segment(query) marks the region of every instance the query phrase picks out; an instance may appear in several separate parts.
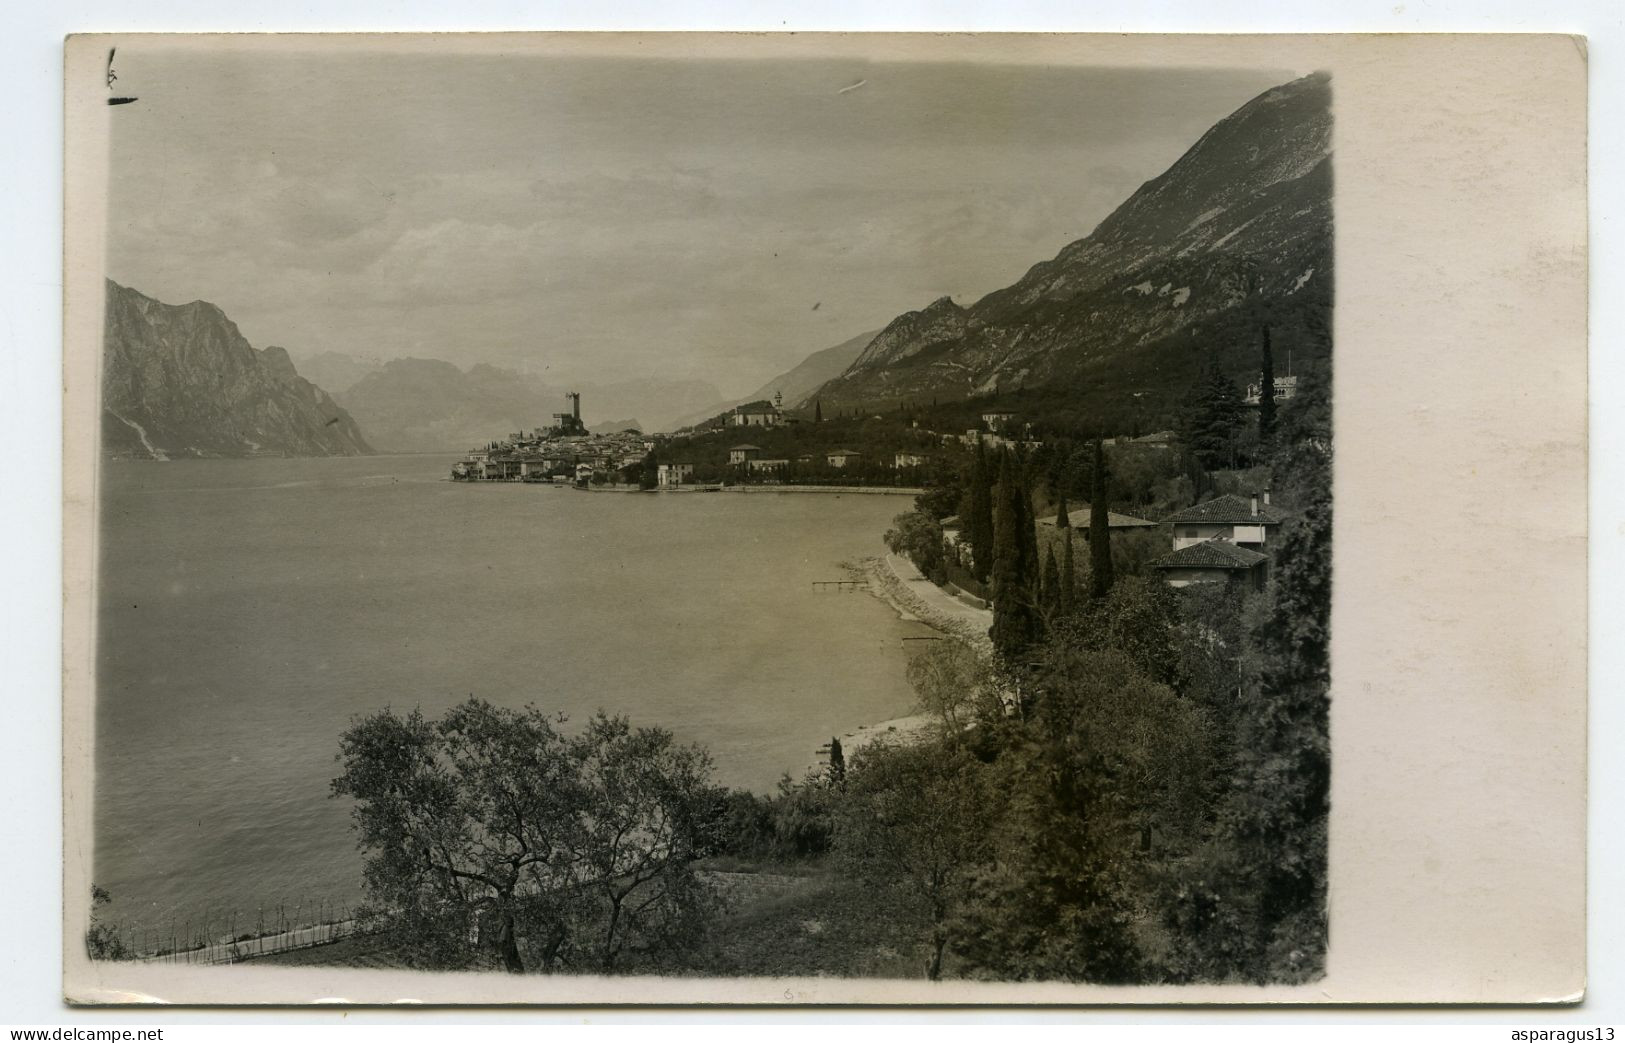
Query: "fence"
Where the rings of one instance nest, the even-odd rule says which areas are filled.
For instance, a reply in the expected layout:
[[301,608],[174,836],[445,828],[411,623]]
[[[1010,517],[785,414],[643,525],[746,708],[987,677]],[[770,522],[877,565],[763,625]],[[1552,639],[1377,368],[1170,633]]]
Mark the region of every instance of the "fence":
[[205,965],[233,963],[258,956],[327,944],[356,933],[357,925],[354,919],[330,923],[318,924],[273,935],[263,935],[246,939],[217,941],[196,948],[145,957],[143,962],[171,964]]
[[148,962],[179,964],[217,964],[332,942],[358,930],[357,916],[348,904],[321,899],[307,899],[259,909],[251,916],[237,912],[217,913],[206,911],[200,916],[178,915],[158,924],[122,920],[99,923],[101,934],[116,938],[125,958]]

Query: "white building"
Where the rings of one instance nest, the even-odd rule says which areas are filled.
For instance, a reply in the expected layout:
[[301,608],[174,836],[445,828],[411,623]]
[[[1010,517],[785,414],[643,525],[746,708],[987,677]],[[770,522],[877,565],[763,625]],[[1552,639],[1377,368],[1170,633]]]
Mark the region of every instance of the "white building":
[[683,485],[692,475],[694,468],[693,463],[662,463],[657,465],[657,480],[660,487],[675,487]]
[[[1290,399],[1296,396],[1298,381],[1298,377],[1294,375],[1275,377],[1273,381],[1274,389],[1273,399],[1278,402]],[[1251,406],[1258,406],[1261,402],[1262,382],[1248,385],[1244,399],[1244,404]]]
[[728,416],[727,421],[728,426],[742,426],[775,427],[781,422],[782,416],[778,408],[764,400],[736,407]]
[[1269,491],[1249,496],[1230,494],[1190,507],[1167,518],[1173,529],[1173,548],[1176,552],[1199,543],[1216,540],[1261,551],[1268,541],[1270,530],[1278,528],[1285,518],[1269,504]]

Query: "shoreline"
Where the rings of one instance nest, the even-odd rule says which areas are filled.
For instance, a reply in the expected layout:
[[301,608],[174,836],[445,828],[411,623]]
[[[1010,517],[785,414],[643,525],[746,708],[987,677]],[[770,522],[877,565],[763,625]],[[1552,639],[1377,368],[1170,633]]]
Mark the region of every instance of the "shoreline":
[[527,482],[520,479],[488,479],[466,480],[444,477],[437,480],[447,483],[474,486],[498,486],[531,485],[543,488],[560,488],[580,492],[676,494],[722,493],[735,494],[765,494],[888,495],[917,497],[927,491],[918,487],[803,485],[733,485],[725,486],[698,484],[652,489],[646,489],[621,483],[610,483],[581,489],[572,484],[545,482]]
[[918,496],[927,491],[923,488],[911,487],[886,487],[882,486],[864,487],[818,485],[784,485],[778,486],[756,485],[725,486],[718,491],[728,493],[775,494],[847,494],[870,495],[897,495]]
[[[992,611],[969,606],[932,584],[907,560],[889,552],[882,556],[870,556],[841,566],[855,578],[864,580],[866,593],[890,607],[904,621],[920,623],[950,640],[962,642],[983,658],[992,657],[992,645],[987,633],[992,621]],[[846,757],[885,736],[908,741],[931,725],[931,718],[925,713],[913,712],[857,727],[838,736]],[[805,772],[815,772],[828,767],[828,742],[814,748],[822,758],[807,766]]]
[[987,633],[992,624],[992,611],[969,605],[932,584],[910,561],[888,551],[885,555],[867,558],[847,567],[850,572],[867,580],[872,594],[893,607],[904,618],[915,620],[965,644],[984,658],[992,658],[992,645]]

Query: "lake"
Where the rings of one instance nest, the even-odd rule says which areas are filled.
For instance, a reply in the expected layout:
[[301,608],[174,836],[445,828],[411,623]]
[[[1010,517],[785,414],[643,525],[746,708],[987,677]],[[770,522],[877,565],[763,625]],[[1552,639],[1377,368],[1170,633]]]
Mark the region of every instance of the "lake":
[[910,498],[878,495],[593,493],[523,484],[453,484],[443,479],[455,457],[411,457],[111,463],[104,466],[97,659],[95,881],[114,895],[110,918],[156,925],[181,917],[239,915],[239,931],[276,904],[354,903],[360,895],[360,856],[349,825],[350,803],[328,797],[339,736],[354,716],[390,706],[433,714],[472,695],[509,707],[532,703],[580,722],[599,707],[709,747],[722,783],[767,791],[786,770],[799,776],[822,742],[910,709],[903,637],[925,632],[868,595],[815,592],[812,581],[843,578],[839,562],[882,552],[881,535]]

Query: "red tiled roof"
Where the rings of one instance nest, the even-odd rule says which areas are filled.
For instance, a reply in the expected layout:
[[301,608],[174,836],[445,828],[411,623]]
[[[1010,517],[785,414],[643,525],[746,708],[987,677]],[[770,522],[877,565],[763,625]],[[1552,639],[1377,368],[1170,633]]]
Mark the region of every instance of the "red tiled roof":
[[1224,540],[1210,540],[1185,547],[1153,562],[1153,566],[1161,569],[1188,568],[1248,569],[1267,559],[1267,555],[1244,548]]
[[[1156,522],[1108,511],[1108,529],[1156,527]],[[1070,528],[1085,531],[1089,526],[1088,522],[1090,506],[1086,503],[1082,503],[1068,509]],[[1039,524],[1055,526],[1058,515],[1053,515],[1039,519]]]
[[1271,525],[1282,524],[1284,517],[1280,512],[1260,499],[1256,515],[1252,510],[1252,497],[1231,494],[1194,505],[1163,520],[1177,524]]

